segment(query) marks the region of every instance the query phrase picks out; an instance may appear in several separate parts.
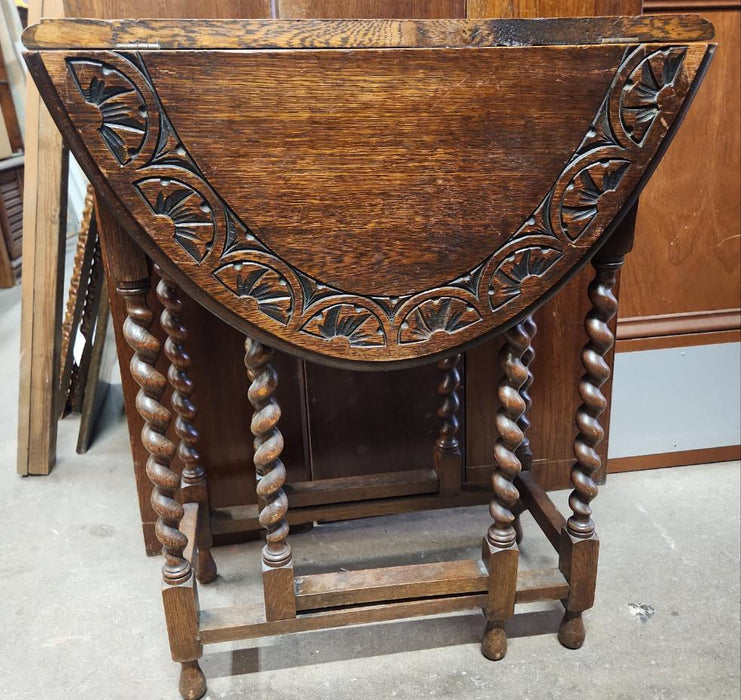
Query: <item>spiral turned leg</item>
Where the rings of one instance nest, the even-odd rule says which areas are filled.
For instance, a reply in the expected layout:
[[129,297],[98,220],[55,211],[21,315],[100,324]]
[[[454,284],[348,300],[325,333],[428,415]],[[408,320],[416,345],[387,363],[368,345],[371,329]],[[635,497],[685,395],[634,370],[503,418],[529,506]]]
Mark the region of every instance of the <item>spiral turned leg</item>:
[[190,563],[182,556],[187,543],[187,537],[177,528],[184,513],[183,506],[174,499],[180,484],[179,476],[169,467],[177,448],[166,435],[171,419],[171,412],[160,403],[167,384],[166,378],[154,368],[160,351],[160,342],[149,330],[153,320],[153,313],[146,305],[146,290],[134,290],[123,290],[128,315],[124,323],[124,337],[134,352],[130,365],[132,377],[140,388],[136,398],[137,410],[145,422],[141,435],[143,444],[149,455],[145,469],[153,485],[151,500],[154,509],[158,516],[155,531],[162,548],[165,561],[162,570],[164,583],[174,585],[187,581],[192,574]]
[[527,371],[527,377],[520,390],[520,394],[525,404],[525,409],[518,420],[518,424],[523,434],[523,439],[516,452],[518,458],[524,470],[530,469],[532,464],[532,450],[528,433],[531,425],[528,414],[532,406],[532,401],[529,392],[534,380],[532,369],[532,364],[535,357],[535,351],[532,343],[537,332],[537,326],[532,316],[527,316],[521,325],[529,340],[528,345],[522,356],[522,363]]
[[185,347],[188,333],[181,320],[182,303],[177,286],[160,271],[161,278],[156,290],[158,298],[163,307],[160,323],[167,335],[164,347],[165,354],[170,362],[167,376],[172,389],[171,404],[176,414],[175,429],[179,439],[177,452],[183,464],[181,476],[181,491],[184,502],[199,503],[198,551],[196,559],[196,575],[200,583],[208,583],[216,579],[217,569],[211,552],[212,540],[208,495],[205,469],[202,465],[198,447],[200,437],[195,425],[197,410],[192,400],[194,388],[189,373],[191,358]]
[[280,408],[274,396],[278,381],[277,373],[271,362],[272,350],[258,341],[247,337],[245,344],[245,363],[250,381],[248,397],[255,411],[250,425],[254,438],[254,460],[257,476],[257,494],[260,507],[259,521],[266,531],[266,543],[262,552],[263,585],[265,598],[266,615],[268,620],[288,619],[296,616],[294,585],[291,548],[287,541],[289,529],[287,521],[288,500],[282,487],[286,480],[286,470],[280,458],[283,447],[283,437],[277,426],[281,413]]
[[[531,425],[528,415],[532,405],[532,401],[529,392],[534,380],[532,369],[532,363],[535,357],[535,351],[533,345],[533,341],[537,331],[537,326],[532,316],[527,316],[521,325],[529,338],[529,344],[522,357],[522,363],[527,369],[527,377],[520,390],[520,394],[525,403],[525,410],[518,420],[518,424],[523,434],[523,439],[516,452],[517,456],[521,463],[523,470],[529,470],[532,465],[533,454],[528,433]],[[513,523],[516,534],[516,541],[519,545],[524,537],[521,523],[520,514],[524,509],[519,502]]]
[[585,325],[588,341],[582,352],[582,361],[585,371],[579,383],[579,394],[582,402],[575,415],[578,433],[574,443],[575,462],[571,471],[571,479],[574,489],[569,498],[569,503],[572,513],[562,534],[560,566],[570,585],[569,597],[565,602],[566,611],[559,630],[559,639],[565,647],[580,648],[586,638],[581,613],[593,605],[599,545],[590,504],[599,491],[592,477],[602,464],[596,448],[605,436],[599,418],[608,405],[601,388],[610,378],[610,366],[605,358],[615,342],[609,323],[617,312],[617,300],[613,292],[618,271],[622,261],[607,263],[593,263],[597,274],[587,289],[592,306],[585,319]]
[[571,471],[571,478],[574,489],[569,498],[569,504],[573,514],[568,518],[567,529],[574,537],[585,539],[591,537],[595,531],[590,504],[599,491],[592,477],[602,464],[595,447],[604,439],[604,431],[598,419],[607,407],[607,401],[600,388],[608,381],[611,371],[605,357],[614,344],[614,337],[608,323],[617,314],[617,300],[613,293],[617,272],[617,266],[599,265],[596,269],[596,277],[589,286],[588,292],[592,307],[585,320],[585,329],[589,339],[582,352],[582,362],[586,371],[579,382],[579,394],[582,401],[576,413],[576,424],[579,431],[574,443],[574,453],[576,460]]
[[482,652],[488,659],[497,660],[503,658],[506,653],[507,641],[504,624],[514,613],[518,559],[513,509],[519,501],[519,494],[512,481],[520,473],[521,465],[516,453],[523,439],[523,433],[518,422],[527,407],[520,391],[527,379],[528,370],[521,360],[530,343],[530,338],[522,325],[518,324],[505,334],[505,341],[499,356],[504,375],[499,385],[498,392],[501,407],[496,416],[496,425],[499,436],[495,446],[495,458],[497,466],[492,479],[494,494],[490,509],[493,522],[484,540],[483,557],[489,568],[489,590],[486,610],[487,624],[482,644]]
[[437,392],[441,399],[437,414],[441,420],[440,432],[433,451],[433,465],[438,478],[439,490],[440,494],[454,494],[459,493],[462,479],[463,460],[458,437],[459,424],[457,414],[460,404],[457,392],[461,381],[460,373],[458,368],[461,358],[460,353],[438,362],[437,367],[444,375],[438,387]]
[[164,556],[162,593],[173,660],[181,663],[180,691],[184,699],[195,700],[205,695],[206,683],[198,663],[202,650],[198,630],[198,611],[197,596],[190,563],[183,555],[188,539],[179,528],[184,512],[183,506],[174,499],[180,484],[180,477],[169,467],[176,451],[175,445],[166,435],[171,419],[171,413],[161,402],[167,383],[166,379],[155,367],[160,351],[160,342],[150,331],[153,315],[146,302],[146,294],[150,284],[147,280],[136,285],[119,284],[118,291],[125,298],[127,317],[124,323],[124,338],[134,352],[130,365],[131,374],[140,388],[136,398],[137,409],[144,421],[141,439],[149,455],[146,470],[153,485],[151,501],[158,518],[155,529]]

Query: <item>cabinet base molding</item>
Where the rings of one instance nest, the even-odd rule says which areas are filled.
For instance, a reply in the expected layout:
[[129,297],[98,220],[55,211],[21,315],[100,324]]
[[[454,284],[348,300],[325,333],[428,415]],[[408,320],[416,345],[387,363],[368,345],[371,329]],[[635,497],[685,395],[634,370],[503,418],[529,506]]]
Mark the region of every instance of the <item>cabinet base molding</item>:
[[741,445],[733,445],[655,454],[634,456],[610,459],[608,463],[608,472],[613,473],[683,466],[741,460]]

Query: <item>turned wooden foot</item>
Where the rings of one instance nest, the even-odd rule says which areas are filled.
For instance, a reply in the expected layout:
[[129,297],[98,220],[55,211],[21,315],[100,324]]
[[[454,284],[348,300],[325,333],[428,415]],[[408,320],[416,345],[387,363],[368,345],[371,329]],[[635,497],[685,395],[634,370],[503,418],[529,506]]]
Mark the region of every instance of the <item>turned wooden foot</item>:
[[560,643],[565,647],[572,649],[578,649],[582,647],[585,639],[585,629],[581,612],[574,612],[566,610],[563,617],[559,628],[558,637]]
[[217,567],[212,555],[210,548],[202,550],[199,550],[197,559],[196,576],[199,583],[204,584],[212,582],[217,576]]
[[485,630],[481,645],[482,654],[487,658],[494,661],[503,659],[506,654],[507,648],[507,639],[503,621],[487,621]]
[[205,677],[199,665],[198,661],[190,661],[181,663],[181,670],[179,684],[179,690],[181,695],[184,700],[197,700],[205,695],[207,687]]

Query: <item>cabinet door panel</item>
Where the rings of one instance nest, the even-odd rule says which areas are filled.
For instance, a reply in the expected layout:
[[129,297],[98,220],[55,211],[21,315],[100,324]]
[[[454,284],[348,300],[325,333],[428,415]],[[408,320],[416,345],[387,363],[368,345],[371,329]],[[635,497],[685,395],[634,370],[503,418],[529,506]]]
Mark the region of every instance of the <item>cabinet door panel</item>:
[[[413,469],[430,469],[432,465],[432,449],[438,434],[440,422],[436,414],[439,402],[436,390],[442,375],[435,365],[380,373],[366,373],[335,369],[306,363],[306,378],[310,449],[313,479],[319,479]],[[461,423],[460,436],[465,435],[465,426]],[[459,416],[466,412],[462,405]]]
[[718,311],[740,307],[741,295],[741,188],[738,181],[741,168],[741,82],[738,77],[741,58],[741,10],[709,11],[701,10],[701,14],[715,25],[718,49],[683,125],[641,196],[638,212],[634,252],[628,258],[623,272],[621,318],[635,318]]

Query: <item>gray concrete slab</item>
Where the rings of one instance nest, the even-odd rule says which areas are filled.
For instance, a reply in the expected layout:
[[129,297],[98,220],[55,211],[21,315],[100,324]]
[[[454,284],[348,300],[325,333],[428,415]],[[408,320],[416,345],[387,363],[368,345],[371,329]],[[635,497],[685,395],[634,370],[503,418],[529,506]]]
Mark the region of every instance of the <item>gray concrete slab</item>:
[[[458,614],[302,634],[207,647],[202,665],[209,682],[209,698],[329,699],[424,698],[739,698],[739,463],[731,463],[611,476],[594,505],[603,546],[596,607],[586,615],[587,643],[581,651],[568,651],[554,637],[560,617],[559,605],[521,606],[508,628],[511,639],[508,656],[497,664],[484,659],[477,649],[484,622],[479,614]],[[158,582],[160,560],[144,557],[126,426],[116,411],[106,417],[106,429],[87,456],[74,455],[78,421],[70,418],[60,424],[58,465],[50,476],[23,479],[15,475],[19,289],[0,292],[0,385],[4,387],[0,410],[0,697],[15,699],[177,699],[177,666],[169,660]],[[469,508],[326,525],[292,538],[298,569],[308,571],[475,556],[489,519],[486,508]],[[201,591],[205,608],[259,599],[259,543],[218,548],[219,579]],[[523,564],[533,568],[555,564],[554,554],[528,515],[522,552]],[[559,492],[553,498],[565,510],[567,493]]]

